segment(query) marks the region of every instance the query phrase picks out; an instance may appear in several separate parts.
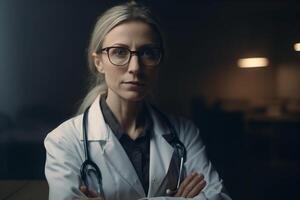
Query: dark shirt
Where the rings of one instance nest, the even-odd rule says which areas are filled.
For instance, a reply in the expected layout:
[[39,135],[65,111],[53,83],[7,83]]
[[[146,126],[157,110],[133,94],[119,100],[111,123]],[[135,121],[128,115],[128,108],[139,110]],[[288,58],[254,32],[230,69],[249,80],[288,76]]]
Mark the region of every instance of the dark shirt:
[[134,139],[136,140],[131,139],[123,129],[106,102],[106,95],[102,95],[100,101],[100,107],[102,111],[103,115],[105,121],[110,127],[122,146],[131,162],[143,186],[146,196],[148,192],[149,182],[149,176],[150,144],[150,140],[153,123],[146,108],[143,112],[144,120],[144,127],[143,131],[138,138]]

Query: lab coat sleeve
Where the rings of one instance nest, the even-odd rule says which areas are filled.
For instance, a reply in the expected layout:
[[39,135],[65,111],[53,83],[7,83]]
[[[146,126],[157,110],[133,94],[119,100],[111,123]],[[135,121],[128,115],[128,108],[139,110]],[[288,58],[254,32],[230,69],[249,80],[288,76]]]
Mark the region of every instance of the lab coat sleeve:
[[45,174],[48,182],[49,188],[49,200],[67,200],[74,199],[74,197],[81,197],[84,195],[79,191],[80,180],[79,173],[81,164],[80,157],[76,153],[75,149],[70,147],[74,142],[62,129],[58,130],[55,130],[48,134],[44,142],[47,154],[46,155]]
[[185,165],[186,175],[190,174],[194,172],[200,173],[204,175],[204,178],[207,184],[203,190],[198,195],[193,198],[173,197],[157,197],[147,198],[150,200],[183,200],[187,199],[200,200],[232,200],[229,196],[225,191],[222,180],[219,176],[217,172],[213,167],[211,163],[206,156],[205,147],[200,137],[199,130],[193,123],[187,120],[183,119],[178,119],[173,122],[177,131],[179,135],[179,139],[183,142],[185,146],[187,151],[187,155]]

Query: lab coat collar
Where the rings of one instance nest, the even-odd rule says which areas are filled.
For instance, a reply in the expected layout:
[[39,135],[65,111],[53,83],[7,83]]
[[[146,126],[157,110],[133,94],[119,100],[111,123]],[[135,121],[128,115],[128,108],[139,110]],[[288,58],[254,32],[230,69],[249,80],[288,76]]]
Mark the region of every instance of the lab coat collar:
[[[86,127],[87,128],[88,136],[88,141],[104,141],[108,140],[109,134],[108,136],[107,126],[104,120],[103,115],[101,111],[99,103],[100,97],[100,95],[98,95],[95,100],[92,104],[89,109]],[[80,140],[83,140],[83,131],[81,131],[80,138]]]

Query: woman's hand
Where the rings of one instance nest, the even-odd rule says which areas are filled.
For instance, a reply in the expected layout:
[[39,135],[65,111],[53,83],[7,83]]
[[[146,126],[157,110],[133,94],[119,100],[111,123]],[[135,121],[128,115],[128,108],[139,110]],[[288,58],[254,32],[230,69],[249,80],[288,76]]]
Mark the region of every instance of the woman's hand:
[[[80,186],[80,191],[86,195],[87,198],[88,196],[88,200],[104,200],[104,198],[103,198],[96,192],[92,190],[90,190],[85,186]],[[75,200],[79,200],[81,199],[77,199]],[[84,198],[85,200],[87,199],[85,198]]]
[[174,196],[177,197],[192,198],[199,194],[206,185],[206,181],[204,180],[204,176],[195,172],[193,172],[193,173],[186,177],[182,183],[181,183],[179,188],[177,192]]
[[[204,176],[195,172],[185,178],[183,182],[181,183],[179,188],[177,192],[174,196],[177,197],[192,198],[199,194],[206,185],[206,181],[204,180]],[[84,186],[82,186],[78,189],[88,197],[88,200],[104,200],[97,192],[90,190],[86,187]]]

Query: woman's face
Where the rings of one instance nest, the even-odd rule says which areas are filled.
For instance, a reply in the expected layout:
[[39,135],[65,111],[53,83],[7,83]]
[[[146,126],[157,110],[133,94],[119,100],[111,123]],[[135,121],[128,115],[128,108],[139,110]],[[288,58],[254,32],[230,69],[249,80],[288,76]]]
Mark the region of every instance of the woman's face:
[[[95,63],[98,71],[104,74],[108,89],[108,96],[115,98],[122,98],[123,100],[134,101],[142,100],[150,91],[155,81],[158,70],[158,66],[151,66],[145,65],[137,54],[132,54],[132,55],[127,65],[117,66],[111,63],[111,61],[118,61],[118,59],[114,59],[113,56],[108,57],[108,51],[102,51],[102,53],[94,54]],[[147,49],[155,47],[159,47],[159,40],[155,31],[146,23],[139,21],[128,21],[130,22],[125,22],[113,28],[105,37],[103,43],[102,48],[113,47],[123,47],[133,51],[142,51],[142,54],[148,56]],[[114,53],[112,55],[122,56],[124,49],[114,49],[108,50]]]

